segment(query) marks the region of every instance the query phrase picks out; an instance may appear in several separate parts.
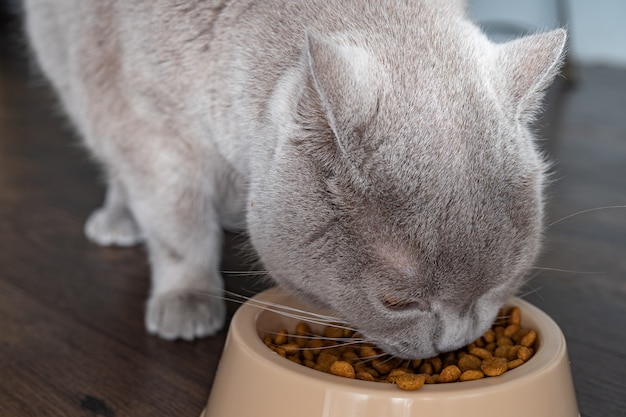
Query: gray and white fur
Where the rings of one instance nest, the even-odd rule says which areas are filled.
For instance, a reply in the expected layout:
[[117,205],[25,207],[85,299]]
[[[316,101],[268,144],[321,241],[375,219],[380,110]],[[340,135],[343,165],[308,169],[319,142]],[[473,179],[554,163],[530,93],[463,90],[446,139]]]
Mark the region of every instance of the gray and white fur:
[[330,309],[382,348],[402,357],[427,357],[468,344],[490,326],[501,304],[518,290],[539,249],[542,226],[542,196],[546,167],[529,127],[540,106],[543,92],[558,72],[566,35],[564,29],[493,45],[465,15],[463,2],[438,0],[393,1],[355,0],[174,1],[170,0],[26,0],[26,28],[40,66],[60,96],[63,107],[106,174],[108,189],[104,205],[90,216],[84,228],[89,239],[104,245],[147,244],[152,271],[152,286],[146,313],[146,329],[167,339],[191,339],[216,333],[224,323],[223,281],[219,269],[223,229],[245,229],[265,269],[279,285],[311,303]]

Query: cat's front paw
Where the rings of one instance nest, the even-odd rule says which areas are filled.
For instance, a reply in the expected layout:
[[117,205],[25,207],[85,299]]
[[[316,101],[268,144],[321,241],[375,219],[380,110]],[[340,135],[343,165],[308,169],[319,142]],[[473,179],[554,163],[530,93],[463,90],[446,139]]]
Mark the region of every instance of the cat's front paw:
[[191,340],[215,334],[224,326],[226,311],[225,304],[222,300],[200,293],[184,291],[185,292],[172,292],[151,297],[148,302],[146,314],[146,327],[149,332],[169,340],[178,339]]
[[112,213],[103,207],[94,211],[87,220],[84,228],[85,234],[90,240],[103,246],[133,246],[143,241],[140,229],[136,222],[130,213],[120,212]]

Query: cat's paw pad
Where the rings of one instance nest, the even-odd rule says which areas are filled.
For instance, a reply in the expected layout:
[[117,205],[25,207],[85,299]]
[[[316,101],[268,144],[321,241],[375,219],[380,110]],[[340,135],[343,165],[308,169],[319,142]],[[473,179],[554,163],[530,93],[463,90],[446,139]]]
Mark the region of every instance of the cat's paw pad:
[[224,301],[209,295],[193,292],[172,292],[151,297],[148,302],[146,314],[146,327],[149,332],[169,340],[178,339],[191,340],[215,334],[224,326],[226,310]]
[[143,239],[139,227],[136,222],[130,214],[111,214],[104,208],[100,208],[93,212],[85,223],[85,235],[92,241],[103,246],[132,246],[142,242]]

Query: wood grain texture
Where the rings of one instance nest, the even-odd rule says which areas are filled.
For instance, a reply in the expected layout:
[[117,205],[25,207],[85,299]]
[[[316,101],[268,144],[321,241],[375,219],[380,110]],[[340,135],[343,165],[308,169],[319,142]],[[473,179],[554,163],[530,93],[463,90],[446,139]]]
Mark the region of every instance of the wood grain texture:
[[[98,174],[64,118],[59,115],[52,94],[26,60],[23,45],[14,28],[3,32],[0,39],[0,416],[198,416],[207,399],[226,333],[193,343],[164,341],[146,334],[143,323],[143,310],[148,287],[149,270],[143,249],[104,249],[87,241],[82,232],[83,222],[104,196]],[[562,328],[566,336],[581,413],[587,417],[625,415],[626,404],[626,208],[589,211],[547,228],[544,253],[537,267],[575,271],[567,272],[538,268],[526,287],[527,299],[549,313]],[[545,149],[555,163],[555,179],[549,189],[548,223],[585,209],[626,204],[626,71],[579,67],[576,87],[552,94],[547,114],[539,125]],[[244,239],[227,234],[224,249],[224,271],[248,271]],[[227,289],[248,294],[264,288],[267,284],[236,272],[227,279]],[[230,315],[237,308],[229,305]]]

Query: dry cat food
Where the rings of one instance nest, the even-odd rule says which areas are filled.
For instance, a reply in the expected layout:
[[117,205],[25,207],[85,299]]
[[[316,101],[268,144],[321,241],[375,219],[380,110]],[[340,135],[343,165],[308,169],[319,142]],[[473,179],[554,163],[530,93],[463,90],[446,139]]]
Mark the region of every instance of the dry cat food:
[[427,384],[460,382],[498,376],[525,363],[533,356],[538,334],[533,330],[521,327],[521,311],[517,306],[507,311],[501,311],[494,325],[475,341],[464,348],[427,359],[404,360],[387,355],[379,349],[370,344],[358,342],[359,335],[352,331],[339,327],[327,326],[321,335],[313,332],[307,323],[299,322],[293,335],[285,330],[281,330],[264,338],[264,343],[271,349],[280,355],[299,364],[318,370],[347,378],[378,382],[392,383],[405,390],[416,390]]

